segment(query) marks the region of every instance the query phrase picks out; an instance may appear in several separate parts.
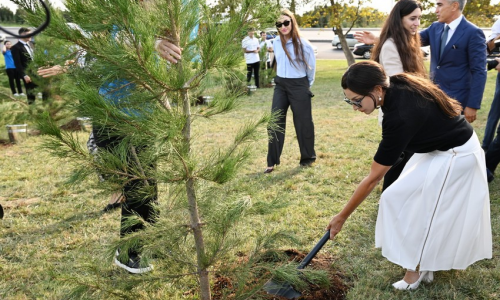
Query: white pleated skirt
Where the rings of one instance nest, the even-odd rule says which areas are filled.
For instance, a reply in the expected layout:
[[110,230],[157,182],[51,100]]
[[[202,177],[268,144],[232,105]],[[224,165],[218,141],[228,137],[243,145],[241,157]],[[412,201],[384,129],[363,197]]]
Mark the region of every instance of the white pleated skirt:
[[392,262],[404,268],[414,270],[420,265],[420,271],[434,271],[456,269],[465,269],[474,262],[492,257],[492,238],[490,216],[489,190],[486,176],[485,157],[475,132],[469,141],[463,145],[446,151],[435,151],[424,154],[414,154],[405,167],[401,175],[382,195],[376,224],[375,243],[382,251],[382,255]]

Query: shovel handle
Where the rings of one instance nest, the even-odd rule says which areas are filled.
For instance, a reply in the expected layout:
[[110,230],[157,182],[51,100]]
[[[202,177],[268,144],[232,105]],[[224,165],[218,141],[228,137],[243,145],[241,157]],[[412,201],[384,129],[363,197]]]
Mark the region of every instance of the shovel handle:
[[321,239],[309,253],[302,261],[297,268],[298,269],[302,269],[306,267],[316,255],[319,251],[326,243],[330,238],[330,231],[328,230]]

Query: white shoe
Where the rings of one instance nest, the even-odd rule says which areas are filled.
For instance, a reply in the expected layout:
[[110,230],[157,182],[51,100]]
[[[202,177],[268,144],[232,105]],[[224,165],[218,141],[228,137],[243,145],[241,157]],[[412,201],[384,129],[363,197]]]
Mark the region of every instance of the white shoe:
[[26,94],[23,93],[19,94],[19,96],[26,96],[24,95]]
[[14,93],[13,95],[14,97],[18,97],[21,95],[17,93]]
[[127,264],[122,262],[118,259],[119,255],[119,250],[117,250],[115,254],[114,261],[115,265],[116,265],[121,268],[126,270],[130,273],[135,274],[140,274],[148,272],[153,270],[154,269],[152,265],[150,264],[143,266],[141,263],[140,257],[139,256],[129,257]]
[[420,284],[421,281],[428,282],[432,282],[433,280],[433,272],[431,271],[422,271],[424,272],[420,272],[420,276],[418,280],[415,282],[411,284],[407,283],[404,279],[397,282],[393,284],[393,288],[400,290],[413,290],[417,289]]
[[37,95],[38,98],[41,99],[42,99],[43,96],[41,92],[40,91]]

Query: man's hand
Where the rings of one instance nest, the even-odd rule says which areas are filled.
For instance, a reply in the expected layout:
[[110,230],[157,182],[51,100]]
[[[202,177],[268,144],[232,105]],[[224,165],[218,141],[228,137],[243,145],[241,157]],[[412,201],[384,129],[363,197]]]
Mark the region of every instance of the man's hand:
[[46,78],[58,75],[66,72],[67,70],[66,68],[59,65],[54,65],[56,66],[48,67],[42,67],[38,69],[37,73],[38,75],[44,77],[42,78]]
[[30,83],[32,81],[30,77],[31,76],[26,75],[23,77],[26,83]]
[[371,44],[375,44],[378,40],[378,38],[371,32],[367,31],[363,31],[361,32],[355,32],[354,34],[354,38],[358,40],[359,42],[371,45]]
[[497,36],[491,40],[487,42],[487,47],[488,53],[492,53],[491,52],[495,47],[495,41],[499,39],[500,39],[500,35]]
[[468,107],[466,107],[464,111],[464,115],[466,120],[470,123],[473,123],[476,119],[476,117],[477,109],[472,108]]
[[157,41],[156,48],[160,56],[170,62],[176,64],[181,58],[182,49],[167,40],[161,39]]

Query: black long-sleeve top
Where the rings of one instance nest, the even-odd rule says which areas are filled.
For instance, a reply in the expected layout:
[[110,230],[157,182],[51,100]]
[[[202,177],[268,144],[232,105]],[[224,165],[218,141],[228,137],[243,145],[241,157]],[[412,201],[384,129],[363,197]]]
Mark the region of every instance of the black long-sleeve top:
[[469,140],[473,133],[473,128],[465,119],[462,115],[451,118],[441,110],[436,102],[428,100],[400,85],[391,84],[391,88],[387,89],[382,108],[384,115],[382,126],[382,140],[375,155],[374,160],[381,165],[390,166],[394,164],[404,150],[416,153],[428,153],[436,150],[445,151],[464,144]]

